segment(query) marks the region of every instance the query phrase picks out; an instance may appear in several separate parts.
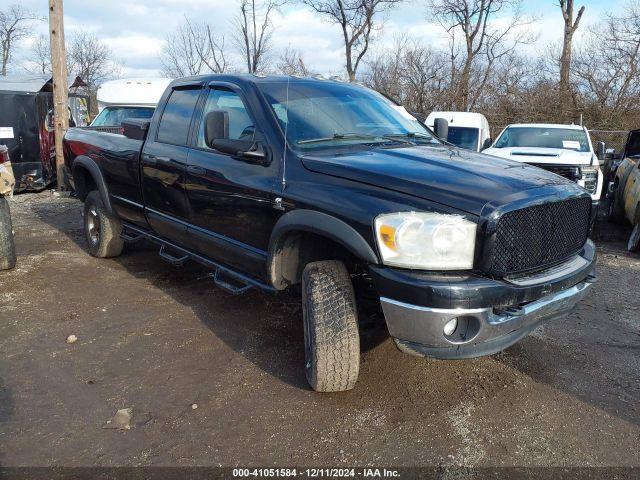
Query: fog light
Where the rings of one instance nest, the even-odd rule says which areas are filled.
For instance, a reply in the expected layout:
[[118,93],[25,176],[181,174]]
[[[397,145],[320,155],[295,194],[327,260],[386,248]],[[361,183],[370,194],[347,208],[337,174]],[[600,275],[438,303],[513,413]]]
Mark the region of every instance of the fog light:
[[450,336],[456,331],[458,324],[458,320],[457,318],[453,318],[453,319],[446,323],[443,330],[445,336]]

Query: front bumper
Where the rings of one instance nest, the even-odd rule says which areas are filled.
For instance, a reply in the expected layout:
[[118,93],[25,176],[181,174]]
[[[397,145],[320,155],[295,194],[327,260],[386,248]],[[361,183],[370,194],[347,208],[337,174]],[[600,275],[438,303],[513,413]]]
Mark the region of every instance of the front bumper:
[[[449,359],[474,357],[493,354],[510,346],[528,334],[542,322],[558,318],[570,313],[579,301],[586,296],[595,281],[595,247],[589,240],[581,253],[564,264],[534,276],[507,280],[497,280],[471,275],[462,278],[453,276],[430,277],[415,273],[394,271],[390,276],[388,269],[376,268],[372,273],[381,296],[380,300],[389,332],[400,349],[407,353]],[[457,318],[457,327],[454,333],[445,335],[445,325]],[[403,275],[404,283],[399,284],[389,278]],[[409,279],[413,279],[413,288],[408,288]]]

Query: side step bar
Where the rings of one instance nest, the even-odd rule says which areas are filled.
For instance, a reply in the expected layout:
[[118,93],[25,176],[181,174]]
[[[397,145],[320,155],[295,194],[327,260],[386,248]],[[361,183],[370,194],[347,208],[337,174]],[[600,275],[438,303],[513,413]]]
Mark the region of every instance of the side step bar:
[[[239,295],[244,293],[253,288],[253,285],[249,284],[242,278],[235,277],[234,272],[224,271],[218,268],[212,275],[213,279],[215,285],[225,290],[230,293],[235,295]],[[239,286],[224,279],[223,275],[232,278],[234,281],[239,283]]]
[[[146,239],[160,246],[159,254],[161,258],[175,266],[183,266],[188,260],[192,260],[214,270],[214,272],[211,276],[215,285],[233,294],[242,294],[255,287],[270,293],[277,293],[277,289],[258,280],[233,270],[225,266],[193,252],[165,240],[152,233],[131,225],[125,223],[121,237],[128,242],[136,242],[142,239]],[[180,256],[175,256],[171,253],[167,253],[167,250],[174,252]]]
[[171,264],[175,266],[181,266],[185,264],[188,259],[189,261],[189,255],[184,255],[180,257],[176,257],[166,252],[166,244],[162,244],[158,253],[161,258]]
[[127,232],[124,227],[122,231],[120,234],[120,238],[121,238],[127,243],[136,243],[140,241],[144,238],[144,236],[139,234],[133,234],[133,235],[129,232]]

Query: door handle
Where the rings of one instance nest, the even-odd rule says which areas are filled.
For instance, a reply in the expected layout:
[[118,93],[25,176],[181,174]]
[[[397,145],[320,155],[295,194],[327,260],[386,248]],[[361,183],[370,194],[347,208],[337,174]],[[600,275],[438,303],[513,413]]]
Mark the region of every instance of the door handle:
[[155,165],[158,163],[165,164],[169,164],[172,160],[168,157],[159,156],[151,155],[147,155],[145,161],[150,165]]
[[187,172],[192,175],[199,176],[204,176],[206,173],[206,169],[202,167],[198,166],[190,165],[187,168]]

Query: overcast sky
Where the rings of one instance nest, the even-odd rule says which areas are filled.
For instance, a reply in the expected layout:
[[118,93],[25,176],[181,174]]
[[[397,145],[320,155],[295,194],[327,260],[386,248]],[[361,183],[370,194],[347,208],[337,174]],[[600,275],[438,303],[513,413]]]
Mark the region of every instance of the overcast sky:
[[[166,33],[177,27],[185,16],[209,22],[221,35],[230,36],[237,9],[237,0],[65,0],[65,27],[67,36],[72,36],[74,30],[83,29],[92,31],[113,50],[114,54],[122,63],[124,76],[158,76],[161,67],[158,55],[164,43]],[[283,50],[289,46],[302,52],[305,62],[315,71],[326,74],[343,73],[344,57],[338,28],[317,18],[305,7],[293,2],[281,10],[274,19],[272,42],[274,50]],[[441,27],[430,21],[425,0],[403,4],[390,13],[384,21],[384,28],[373,48],[380,48],[393,42],[395,36],[406,34],[428,43],[446,45],[446,37]],[[539,35],[537,43],[526,48],[533,53],[540,50],[550,43],[561,41],[562,23],[561,13],[556,0],[524,0],[524,10],[541,18],[533,28]],[[576,3],[587,7],[580,31],[584,31],[587,25],[597,23],[605,12],[620,7],[621,0],[584,0]],[[47,13],[47,0],[17,0],[28,8],[45,17]],[[47,33],[47,25],[44,21],[34,26],[34,34]],[[19,57],[27,58],[28,43],[23,43]],[[4,8],[16,0],[0,0],[0,7]],[[21,68],[15,64],[13,69],[17,74]],[[233,45],[229,37],[226,43]]]

